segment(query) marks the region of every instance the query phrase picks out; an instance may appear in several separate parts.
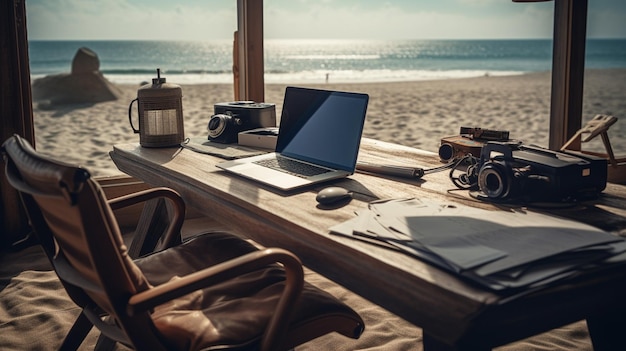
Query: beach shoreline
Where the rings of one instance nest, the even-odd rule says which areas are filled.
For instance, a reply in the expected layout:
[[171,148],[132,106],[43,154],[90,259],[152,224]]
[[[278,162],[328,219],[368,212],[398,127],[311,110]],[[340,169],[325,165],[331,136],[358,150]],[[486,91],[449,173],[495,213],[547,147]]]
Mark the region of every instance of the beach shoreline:
[[[509,131],[512,138],[530,144],[547,147],[550,115],[551,72],[535,72],[519,75],[390,82],[328,83],[303,85],[316,88],[367,93],[370,97],[363,137],[396,143],[436,152],[442,137],[458,135],[460,127],[475,127]],[[46,154],[82,165],[98,176],[119,174],[108,154],[116,143],[139,142],[139,135],[133,133],[128,116],[128,106],[137,95],[138,84],[116,84],[122,93],[118,100],[93,104],[52,105],[47,101],[33,101],[36,144],[36,148]],[[585,78],[583,112],[584,119],[588,120],[597,114],[612,114],[619,118],[626,112],[626,69],[595,69],[586,71]],[[206,127],[215,103],[233,101],[233,84],[216,83],[181,85],[183,97],[183,109],[186,137],[207,136]],[[626,121],[618,121],[608,133],[616,155],[626,154]],[[265,85],[265,102],[276,104],[277,119],[279,119],[286,84],[272,84]],[[583,150],[605,152],[600,137],[583,145]],[[136,109],[133,115],[136,124]]]

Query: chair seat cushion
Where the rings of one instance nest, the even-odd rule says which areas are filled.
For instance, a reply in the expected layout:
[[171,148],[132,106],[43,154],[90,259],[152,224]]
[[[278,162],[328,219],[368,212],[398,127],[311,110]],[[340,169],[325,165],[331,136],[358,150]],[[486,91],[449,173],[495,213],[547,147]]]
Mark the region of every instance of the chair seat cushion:
[[[156,327],[172,347],[180,350],[253,349],[257,346],[284,287],[285,273],[279,264],[268,267],[192,293],[159,306],[151,316]],[[256,250],[254,245],[231,234],[220,232],[213,232],[194,237],[180,245],[139,259],[135,261],[150,283],[155,286]],[[336,330],[349,337],[358,338],[363,330],[363,322],[359,315],[346,305],[329,294],[306,283],[293,316],[286,347],[292,347],[300,343]]]

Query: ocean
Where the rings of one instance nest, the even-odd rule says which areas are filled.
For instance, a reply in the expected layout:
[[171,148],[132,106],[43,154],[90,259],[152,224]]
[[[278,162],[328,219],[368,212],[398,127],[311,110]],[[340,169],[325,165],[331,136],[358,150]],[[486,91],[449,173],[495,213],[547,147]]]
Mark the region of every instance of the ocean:
[[[413,40],[391,41],[368,40],[265,40],[265,82],[289,84],[323,83],[327,80],[334,83],[373,82],[459,78],[489,75],[511,75],[550,70],[552,57],[552,39],[522,40]],[[159,67],[168,81],[179,84],[232,83],[232,40],[200,42],[175,41],[29,41],[30,68],[32,80],[51,74],[70,72],[72,59],[79,47],[86,47],[96,52],[99,58],[101,71],[112,82],[122,84],[138,84],[154,77]],[[586,46],[586,68],[626,68],[626,39],[588,39]]]

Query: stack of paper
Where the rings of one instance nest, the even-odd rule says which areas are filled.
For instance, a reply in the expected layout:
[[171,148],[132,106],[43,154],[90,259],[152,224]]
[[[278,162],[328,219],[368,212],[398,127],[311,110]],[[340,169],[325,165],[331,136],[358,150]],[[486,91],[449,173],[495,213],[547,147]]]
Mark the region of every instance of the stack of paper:
[[464,206],[423,201],[411,198],[373,202],[355,218],[330,228],[332,233],[385,243],[437,266],[469,279],[493,290],[534,287],[571,275],[592,264],[626,251],[626,240],[593,227],[573,221],[533,212],[488,211]]

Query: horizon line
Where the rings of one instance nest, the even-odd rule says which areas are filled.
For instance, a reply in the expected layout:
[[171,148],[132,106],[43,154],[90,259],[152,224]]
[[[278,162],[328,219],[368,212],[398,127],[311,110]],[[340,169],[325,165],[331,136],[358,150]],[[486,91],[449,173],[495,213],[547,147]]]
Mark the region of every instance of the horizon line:
[[[394,38],[379,39],[363,38],[266,38],[263,40],[281,40],[290,41],[294,40],[313,41],[432,41],[439,40],[443,41],[452,40],[476,41],[481,40],[502,41],[513,40],[552,40],[552,37],[536,37],[520,38],[514,37],[516,38]],[[67,39],[57,38],[29,38],[28,41],[130,41],[157,41],[168,42],[172,41],[181,42],[199,42],[222,41],[232,41],[232,38],[195,39],[161,39],[155,38],[151,39],[145,38],[130,39],[110,38],[71,38]],[[626,40],[626,37],[588,37],[585,39],[608,40]]]

